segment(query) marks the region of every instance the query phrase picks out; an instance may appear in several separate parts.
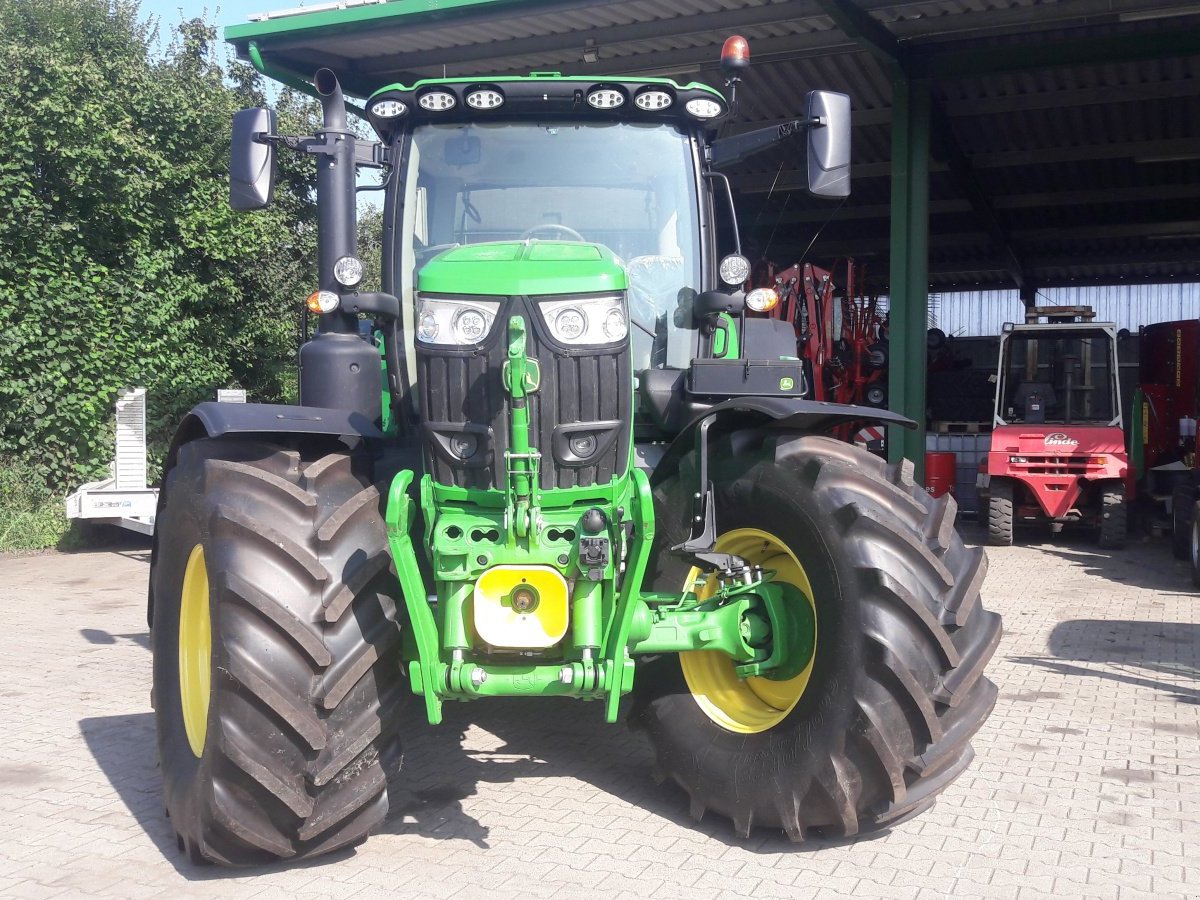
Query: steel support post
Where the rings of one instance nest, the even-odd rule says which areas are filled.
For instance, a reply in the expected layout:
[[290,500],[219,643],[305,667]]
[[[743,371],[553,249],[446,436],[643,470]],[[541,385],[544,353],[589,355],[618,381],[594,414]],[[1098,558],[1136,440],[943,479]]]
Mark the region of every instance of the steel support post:
[[1031,284],[1027,284],[1021,288],[1019,295],[1023,308],[1024,322],[1036,322],[1037,318],[1032,309],[1036,306],[1036,296],[1037,292],[1036,287]]
[[897,462],[906,457],[914,463],[919,483],[923,483],[926,416],[926,339],[928,308],[929,159],[931,94],[929,80],[909,78],[897,68],[892,73],[893,98],[890,292],[890,357],[889,384],[890,408],[920,423],[914,432],[892,425],[888,443],[890,461]]

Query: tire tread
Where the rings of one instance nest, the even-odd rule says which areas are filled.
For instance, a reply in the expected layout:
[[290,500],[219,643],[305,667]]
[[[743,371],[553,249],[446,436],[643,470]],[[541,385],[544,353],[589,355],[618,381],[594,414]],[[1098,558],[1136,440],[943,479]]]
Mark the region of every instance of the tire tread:
[[399,588],[392,573],[378,491],[347,452],[305,453],[264,442],[218,439],[185,444],[167,482],[167,496],[182,491],[176,503],[195,508],[201,534],[206,534],[213,599],[214,704],[204,762],[211,774],[192,791],[191,809],[175,809],[170,819],[189,857],[231,865],[249,865],[328,852],[360,841],[381,824],[387,811],[387,781],[400,759],[396,726],[405,695],[399,663],[400,633],[396,619]]

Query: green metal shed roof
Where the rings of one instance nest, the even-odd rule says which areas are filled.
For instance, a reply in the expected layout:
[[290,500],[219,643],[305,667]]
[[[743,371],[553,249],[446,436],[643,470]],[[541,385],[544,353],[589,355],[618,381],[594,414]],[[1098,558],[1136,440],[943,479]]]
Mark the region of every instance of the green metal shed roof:
[[243,24],[226,27],[224,38],[235,46],[239,56],[270,72],[307,80],[323,65],[336,70],[346,92],[363,98],[384,83],[418,79],[402,64],[408,50],[401,38],[415,25],[454,19],[484,10],[503,10],[510,15],[517,6],[553,6],[539,0],[356,0],[337,2],[264,13]]
[[930,176],[929,279],[934,290],[1007,286],[1017,273],[1036,286],[1200,278],[1200,6],[1193,0],[516,0],[348,0],[273,14],[225,32],[245,58],[256,44],[261,63],[306,79],[321,65],[333,67],[349,91],[362,97],[387,82],[553,71],[590,77],[654,75],[721,85],[717,62],[722,39],[735,32],[749,39],[754,62],[740,90],[740,114],[725,127],[732,131],[761,127],[794,116],[810,87],[844,91],[853,98],[853,194],[832,218],[828,204],[805,196],[803,158],[790,146],[750,158],[730,174],[744,222],[744,239],[783,265],[807,256],[827,263],[847,254],[868,262],[872,281],[888,278],[890,257],[892,114],[891,52],[918,64],[930,77],[937,113]]

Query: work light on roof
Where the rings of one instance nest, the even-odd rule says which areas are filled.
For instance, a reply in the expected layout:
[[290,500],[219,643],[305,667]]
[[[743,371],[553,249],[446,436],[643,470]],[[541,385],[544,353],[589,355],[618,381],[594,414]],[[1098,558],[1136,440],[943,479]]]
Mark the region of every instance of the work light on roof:
[[372,104],[370,108],[370,114],[378,118],[387,119],[396,118],[405,114],[407,110],[407,106],[402,101],[394,99],[383,99]]
[[721,104],[715,100],[702,97],[690,99],[685,105],[686,111],[695,118],[705,120],[717,117],[721,114],[722,110]]
[[649,111],[658,111],[670,107],[673,101],[671,94],[665,91],[652,89],[640,92],[634,99],[635,104],[638,108]]
[[625,96],[621,91],[611,88],[598,88],[590,91],[586,98],[589,105],[597,109],[605,110],[619,108],[625,101]]
[[438,90],[424,93],[418,99],[418,105],[425,110],[437,112],[450,110],[456,105],[457,99],[452,92]]
[[503,105],[504,97],[499,91],[489,88],[480,88],[468,92],[465,96],[466,105],[477,110],[486,110],[495,109]]

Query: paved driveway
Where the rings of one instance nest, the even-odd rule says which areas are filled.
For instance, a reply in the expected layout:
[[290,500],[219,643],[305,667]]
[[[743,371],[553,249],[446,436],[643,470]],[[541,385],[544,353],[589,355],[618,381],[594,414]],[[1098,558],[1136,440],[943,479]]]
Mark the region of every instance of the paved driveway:
[[1109,557],[1080,539],[1062,538],[1053,544],[993,550],[984,599],[1005,616],[1006,632],[990,671],[1001,692],[996,711],[976,740],[977,760],[931,811],[883,836],[847,842],[796,846],[765,830],[742,842],[721,818],[692,824],[682,792],[650,780],[650,753],[640,736],[601,722],[599,707],[582,703],[501,701],[449,708],[448,723],[433,729],[412,716],[406,737],[410,793],[385,830],[360,849],[304,865],[235,872],[189,866],[178,851],[162,811],[155,757],[144,603],[149,552],[137,544],[111,551],[0,559],[0,607],[6,611],[7,633],[0,658],[0,896],[222,897],[515,896],[810,897],[1075,897],[1200,896],[1200,598],[1163,543],[1141,544]]

